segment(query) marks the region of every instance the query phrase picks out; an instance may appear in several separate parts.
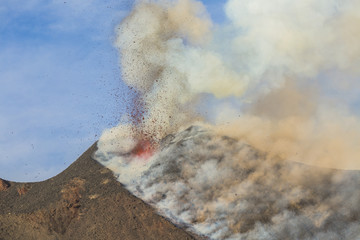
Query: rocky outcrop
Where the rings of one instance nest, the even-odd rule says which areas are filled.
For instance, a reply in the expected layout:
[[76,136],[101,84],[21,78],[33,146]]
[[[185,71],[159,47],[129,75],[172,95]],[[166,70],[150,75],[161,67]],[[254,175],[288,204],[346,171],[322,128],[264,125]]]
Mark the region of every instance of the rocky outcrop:
[[7,190],[10,186],[10,183],[8,181],[1,179],[0,180],[0,192],[3,191]]

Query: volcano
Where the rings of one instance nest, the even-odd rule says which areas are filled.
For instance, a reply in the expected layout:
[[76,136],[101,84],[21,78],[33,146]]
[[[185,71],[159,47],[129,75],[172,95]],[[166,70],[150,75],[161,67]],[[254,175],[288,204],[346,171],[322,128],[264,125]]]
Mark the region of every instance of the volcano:
[[[65,171],[47,181],[35,183],[18,183],[0,180],[0,240],[27,239],[178,239],[262,239],[266,240],[289,239],[334,239],[355,240],[360,239],[360,172],[321,168],[285,160],[266,152],[261,151],[241,140],[220,135],[204,127],[193,126],[186,129],[167,136],[159,142],[159,148],[144,160],[141,156],[146,145],[127,154],[119,146],[129,141],[119,138],[118,132],[114,131],[113,139],[109,135],[91,147]],[[108,141],[112,144],[104,145]]]
[[199,239],[201,238],[183,230],[157,214],[155,210],[141,200],[130,194],[115,178],[110,170],[102,166],[91,157],[96,150],[96,144],[94,144],[68,168],[57,176],[42,182],[30,183],[20,183],[0,180],[0,240],[22,240],[89,239],[123,239],[127,240],[150,239],[180,239]]

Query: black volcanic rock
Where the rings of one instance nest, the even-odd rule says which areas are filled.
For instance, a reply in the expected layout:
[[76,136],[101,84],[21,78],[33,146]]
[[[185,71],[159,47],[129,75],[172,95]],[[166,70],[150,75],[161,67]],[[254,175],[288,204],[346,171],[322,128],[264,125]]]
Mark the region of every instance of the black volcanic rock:
[[0,240],[23,240],[32,239],[36,240],[75,239],[89,240],[100,239],[137,239],[154,239],[158,240],[165,239],[196,239],[196,237],[175,226],[164,218],[156,214],[154,209],[132,195],[116,180],[111,171],[101,165],[90,157],[96,149],[95,143],[76,161],[68,168],[58,175],[46,181],[34,183],[18,183],[1,180],[0,203]]

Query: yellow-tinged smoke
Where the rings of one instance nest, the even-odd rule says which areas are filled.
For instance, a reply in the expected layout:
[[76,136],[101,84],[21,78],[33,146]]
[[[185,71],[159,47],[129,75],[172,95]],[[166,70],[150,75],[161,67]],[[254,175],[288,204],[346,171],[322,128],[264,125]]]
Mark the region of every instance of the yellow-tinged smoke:
[[[274,1],[258,0],[230,0],[224,5],[228,21],[223,25],[213,24],[201,2],[192,0],[179,0],[175,1],[138,1],[131,13],[118,27],[116,44],[121,56],[122,78],[127,84],[140,92],[148,110],[141,127],[155,138],[159,139],[172,132],[199,119],[196,107],[204,94],[211,94],[217,99],[228,99],[218,104],[204,106],[215,115],[214,119],[221,119],[214,128],[221,133],[246,140],[254,147],[285,159],[329,167],[351,169],[360,169],[360,151],[358,147],[360,140],[360,119],[350,110],[350,105],[356,106],[357,96],[360,92],[358,81],[360,74],[358,67],[360,63],[360,4],[354,0],[310,0],[302,1],[278,0]],[[349,89],[353,95],[348,96]]]

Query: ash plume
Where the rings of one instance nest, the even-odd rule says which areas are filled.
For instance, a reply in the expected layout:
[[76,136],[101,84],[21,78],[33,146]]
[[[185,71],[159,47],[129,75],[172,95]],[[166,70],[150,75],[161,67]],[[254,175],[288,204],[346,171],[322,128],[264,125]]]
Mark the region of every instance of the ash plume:
[[157,141],[166,133],[176,131],[178,127],[192,121],[194,114],[191,106],[185,104],[195,101],[195,94],[191,92],[189,84],[185,75],[172,61],[176,61],[177,54],[181,54],[183,48],[188,44],[200,45],[209,31],[211,23],[202,4],[187,0],[174,3],[167,2],[155,3],[148,1],[141,1],[135,5],[133,10],[127,18],[117,27],[117,38],[115,43],[119,50],[121,56],[122,78],[127,84],[135,89],[139,94],[135,108],[141,104],[146,107],[142,114],[135,114],[135,118],[141,118],[141,123],[136,127]]
[[[156,207],[160,213],[194,231],[216,239],[356,239],[360,237],[359,228],[359,174],[355,170],[360,169],[360,120],[356,109],[359,103],[360,25],[360,4],[354,0],[310,0],[298,2],[287,0],[228,0],[224,7],[227,19],[223,25],[213,23],[202,3],[194,0],[160,1],[136,1],[131,12],[116,29],[116,46],[119,50],[123,81],[135,92],[135,100],[131,102],[129,120],[112,129],[105,130],[98,143],[97,160],[112,170],[130,191]],[[195,124],[203,127],[183,131],[187,126]]]
[[[117,37],[115,45],[119,49],[123,80],[136,92],[137,98],[130,114],[130,124],[134,126],[133,131],[137,138],[150,138],[155,143],[168,134],[175,132],[180,128],[199,120],[207,122],[208,117],[198,113],[198,104],[204,101],[204,93],[213,96],[215,104],[202,104],[202,112],[209,112],[219,130],[234,137],[245,139],[265,151],[270,151],[285,158],[322,166],[349,169],[359,169],[360,163],[356,158],[360,153],[356,144],[360,139],[358,116],[352,112],[351,106],[357,104],[358,85],[360,56],[358,42],[360,38],[359,13],[360,5],[355,1],[319,1],[311,0],[293,4],[288,0],[280,0],[273,4],[263,0],[247,1],[231,0],[226,3],[225,8],[228,20],[223,26],[212,23],[203,5],[198,1],[182,0],[180,1],[138,1],[131,12],[117,28]],[[347,96],[351,88],[352,96]],[[221,106],[216,104],[222,100]]]

